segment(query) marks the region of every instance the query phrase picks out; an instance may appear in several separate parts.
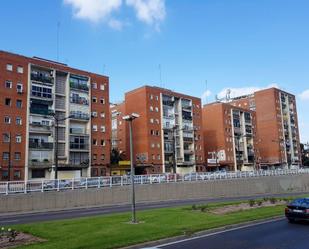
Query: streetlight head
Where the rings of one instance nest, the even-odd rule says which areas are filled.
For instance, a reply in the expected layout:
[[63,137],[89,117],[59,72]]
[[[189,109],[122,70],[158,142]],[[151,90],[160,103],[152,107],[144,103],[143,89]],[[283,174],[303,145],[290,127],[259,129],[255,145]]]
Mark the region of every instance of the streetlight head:
[[134,118],[139,118],[140,116],[140,115],[136,113],[132,113],[131,116]]

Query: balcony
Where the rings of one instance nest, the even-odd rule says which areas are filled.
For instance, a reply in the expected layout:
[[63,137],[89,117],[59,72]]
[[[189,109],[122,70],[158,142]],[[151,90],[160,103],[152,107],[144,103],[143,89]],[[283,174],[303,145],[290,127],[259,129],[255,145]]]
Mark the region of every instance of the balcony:
[[184,149],[184,154],[189,154],[190,155],[194,154],[194,151],[190,149]]
[[90,119],[90,115],[86,113],[77,112],[71,111],[70,114],[70,118],[72,119],[81,120],[88,121]]
[[29,168],[39,168],[41,169],[48,168],[52,167],[52,161],[49,159],[42,159],[44,160],[38,159],[32,159],[28,161]]
[[87,130],[79,128],[70,128],[70,134],[73,134],[85,136],[89,136],[89,130]]
[[51,133],[51,126],[49,125],[44,125],[40,123],[32,122],[34,123],[30,123],[29,130],[30,132],[41,133]]
[[89,150],[89,144],[78,143],[70,142],[70,149],[73,150]]
[[80,167],[82,168],[89,167],[90,160],[88,159],[83,160],[73,159],[70,158],[70,162],[69,160],[70,165],[68,166],[75,167]]
[[71,81],[70,82],[70,88],[75,90],[79,90],[88,92],[89,90],[89,86],[87,84],[83,83],[79,83]]
[[70,97],[70,103],[82,105],[89,105],[89,103],[88,99],[87,99],[83,97]]
[[55,83],[54,82],[54,78],[48,73],[36,71],[32,71],[31,74],[31,80],[38,82],[46,83],[51,84]]
[[39,108],[30,107],[30,113],[35,114],[43,115],[48,116],[50,116],[54,114],[54,112],[53,111],[49,109]]
[[31,142],[30,140],[29,144],[29,148],[31,149],[35,149],[42,150],[40,149],[47,150],[52,150],[53,148],[53,143],[49,142]]

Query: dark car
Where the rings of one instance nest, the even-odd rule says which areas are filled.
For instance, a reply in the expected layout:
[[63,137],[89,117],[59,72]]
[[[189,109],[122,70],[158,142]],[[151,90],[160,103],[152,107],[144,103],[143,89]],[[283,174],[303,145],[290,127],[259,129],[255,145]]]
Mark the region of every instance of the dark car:
[[285,215],[289,222],[294,222],[300,220],[305,220],[309,221],[309,198],[301,198],[293,201],[289,204],[287,206],[285,210]]

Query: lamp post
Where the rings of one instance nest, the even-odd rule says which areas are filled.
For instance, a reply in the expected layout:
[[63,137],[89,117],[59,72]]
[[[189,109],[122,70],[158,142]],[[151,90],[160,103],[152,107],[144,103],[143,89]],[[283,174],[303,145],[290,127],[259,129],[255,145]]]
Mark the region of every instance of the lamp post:
[[129,122],[129,126],[130,142],[130,156],[131,174],[131,196],[132,214],[132,218],[131,220],[132,224],[138,223],[137,222],[136,217],[135,198],[135,187],[134,178],[135,174],[133,162],[133,149],[132,126],[133,120],[140,117],[140,115],[135,113],[132,113],[132,114],[124,116],[123,119],[124,120],[128,122]]
[[50,116],[52,116],[55,122],[55,146],[54,150],[55,164],[54,168],[55,174],[55,179],[58,179],[58,142],[59,144],[58,136],[59,122],[70,118],[74,116],[72,115],[70,115],[66,117],[62,118],[59,119],[56,114],[57,113],[54,113]]

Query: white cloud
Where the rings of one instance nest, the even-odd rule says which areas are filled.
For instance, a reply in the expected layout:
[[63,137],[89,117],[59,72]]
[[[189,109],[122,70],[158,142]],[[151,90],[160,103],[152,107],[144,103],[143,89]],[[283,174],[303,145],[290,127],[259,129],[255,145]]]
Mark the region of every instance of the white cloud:
[[309,89],[308,89],[304,91],[300,94],[299,93],[299,98],[304,101],[308,101],[309,99]]
[[122,30],[122,29],[124,25],[124,23],[116,19],[113,19],[113,18],[109,20],[108,25],[112,28],[116,30]]
[[204,105],[207,101],[207,98],[212,95],[212,92],[210,90],[206,90],[202,95],[201,100],[202,98],[202,102]]
[[280,87],[276,84],[271,84],[265,87],[258,87],[254,86],[238,88],[228,88],[228,87],[221,90],[217,95],[219,99],[224,98],[225,98],[228,91],[230,91],[230,97],[233,98],[245,95],[248,95],[260,90],[261,90],[273,87],[279,88]]
[[73,13],[74,17],[85,20],[95,23],[102,21],[108,24],[112,28],[117,30],[121,30],[125,24],[122,21],[113,17],[115,11],[120,10],[124,6],[124,2],[128,7],[134,8],[137,19],[145,23],[154,27],[159,32],[160,23],[164,20],[166,15],[165,4],[165,0],[63,0],[66,5],[71,5],[73,9]]
[[135,9],[136,13],[138,19],[150,25],[154,25],[157,30],[159,30],[159,25],[165,18],[166,14],[165,5],[165,1],[163,0],[126,0],[126,5],[131,6]]
[[122,0],[64,0],[64,3],[67,4],[72,5],[74,12],[74,16],[77,18],[84,19],[95,23],[107,18],[111,15],[112,12],[120,8],[122,4]]

